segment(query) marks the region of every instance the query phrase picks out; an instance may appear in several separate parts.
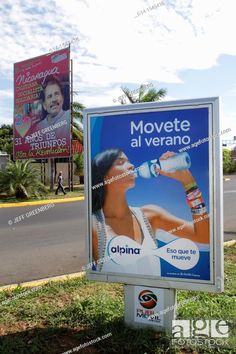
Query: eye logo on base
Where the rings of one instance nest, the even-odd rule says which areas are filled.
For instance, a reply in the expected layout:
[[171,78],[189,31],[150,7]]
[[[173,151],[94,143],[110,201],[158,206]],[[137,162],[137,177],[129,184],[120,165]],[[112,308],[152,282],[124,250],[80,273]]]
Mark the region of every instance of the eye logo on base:
[[148,290],[142,290],[139,294],[138,298],[140,303],[140,305],[146,309],[151,309],[155,307],[157,303],[158,300],[157,297],[152,291]]

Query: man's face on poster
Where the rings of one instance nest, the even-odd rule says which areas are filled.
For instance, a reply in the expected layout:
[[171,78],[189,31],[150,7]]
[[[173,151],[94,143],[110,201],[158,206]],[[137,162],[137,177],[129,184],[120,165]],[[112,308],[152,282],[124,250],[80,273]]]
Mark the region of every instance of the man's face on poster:
[[43,106],[46,111],[53,117],[57,115],[62,109],[64,98],[61,91],[60,87],[55,83],[54,83],[46,86],[44,94],[45,96],[45,101],[43,102]]

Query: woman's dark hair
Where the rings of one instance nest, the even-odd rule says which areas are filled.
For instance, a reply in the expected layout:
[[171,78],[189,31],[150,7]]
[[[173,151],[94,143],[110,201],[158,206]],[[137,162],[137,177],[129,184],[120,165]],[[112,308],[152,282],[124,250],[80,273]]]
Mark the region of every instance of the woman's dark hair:
[[115,160],[121,155],[122,151],[116,147],[112,149],[108,149],[96,155],[92,162],[92,211],[93,213],[102,208],[104,203],[105,197],[104,177],[112,166]]

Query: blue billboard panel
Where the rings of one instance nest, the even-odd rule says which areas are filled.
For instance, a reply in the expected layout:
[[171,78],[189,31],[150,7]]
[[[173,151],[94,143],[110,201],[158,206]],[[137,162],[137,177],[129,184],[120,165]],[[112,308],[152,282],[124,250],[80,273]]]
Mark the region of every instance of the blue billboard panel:
[[214,209],[211,202],[212,134],[212,107],[208,104],[170,107],[148,105],[139,109],[130,107],[122,110],[106,111],[88,114],[87,124],[89,180],[88,193],[91,203],[88,207],[90,228],[90,237],[92,273],[111,276],[112,281],[120,281],[122,276],[128,279],[156,279],[213,283],[213,273],[214,243],[212,225]]

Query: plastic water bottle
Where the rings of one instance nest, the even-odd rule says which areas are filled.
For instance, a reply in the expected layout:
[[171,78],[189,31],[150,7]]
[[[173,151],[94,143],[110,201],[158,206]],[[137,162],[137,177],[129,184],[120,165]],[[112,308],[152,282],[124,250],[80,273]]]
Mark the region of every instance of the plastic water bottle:
[[156,168],[160,169],[166,172],[176,172],[174,171],[180,170],[189,169],[191,165],[191,160],[189,154],[186,152],[181,152],[164,160],[156,159],[144,162],[143,164],[136,169],[136,177],[140,176],[144,178],[158,177],[159,174],[156,170]]

